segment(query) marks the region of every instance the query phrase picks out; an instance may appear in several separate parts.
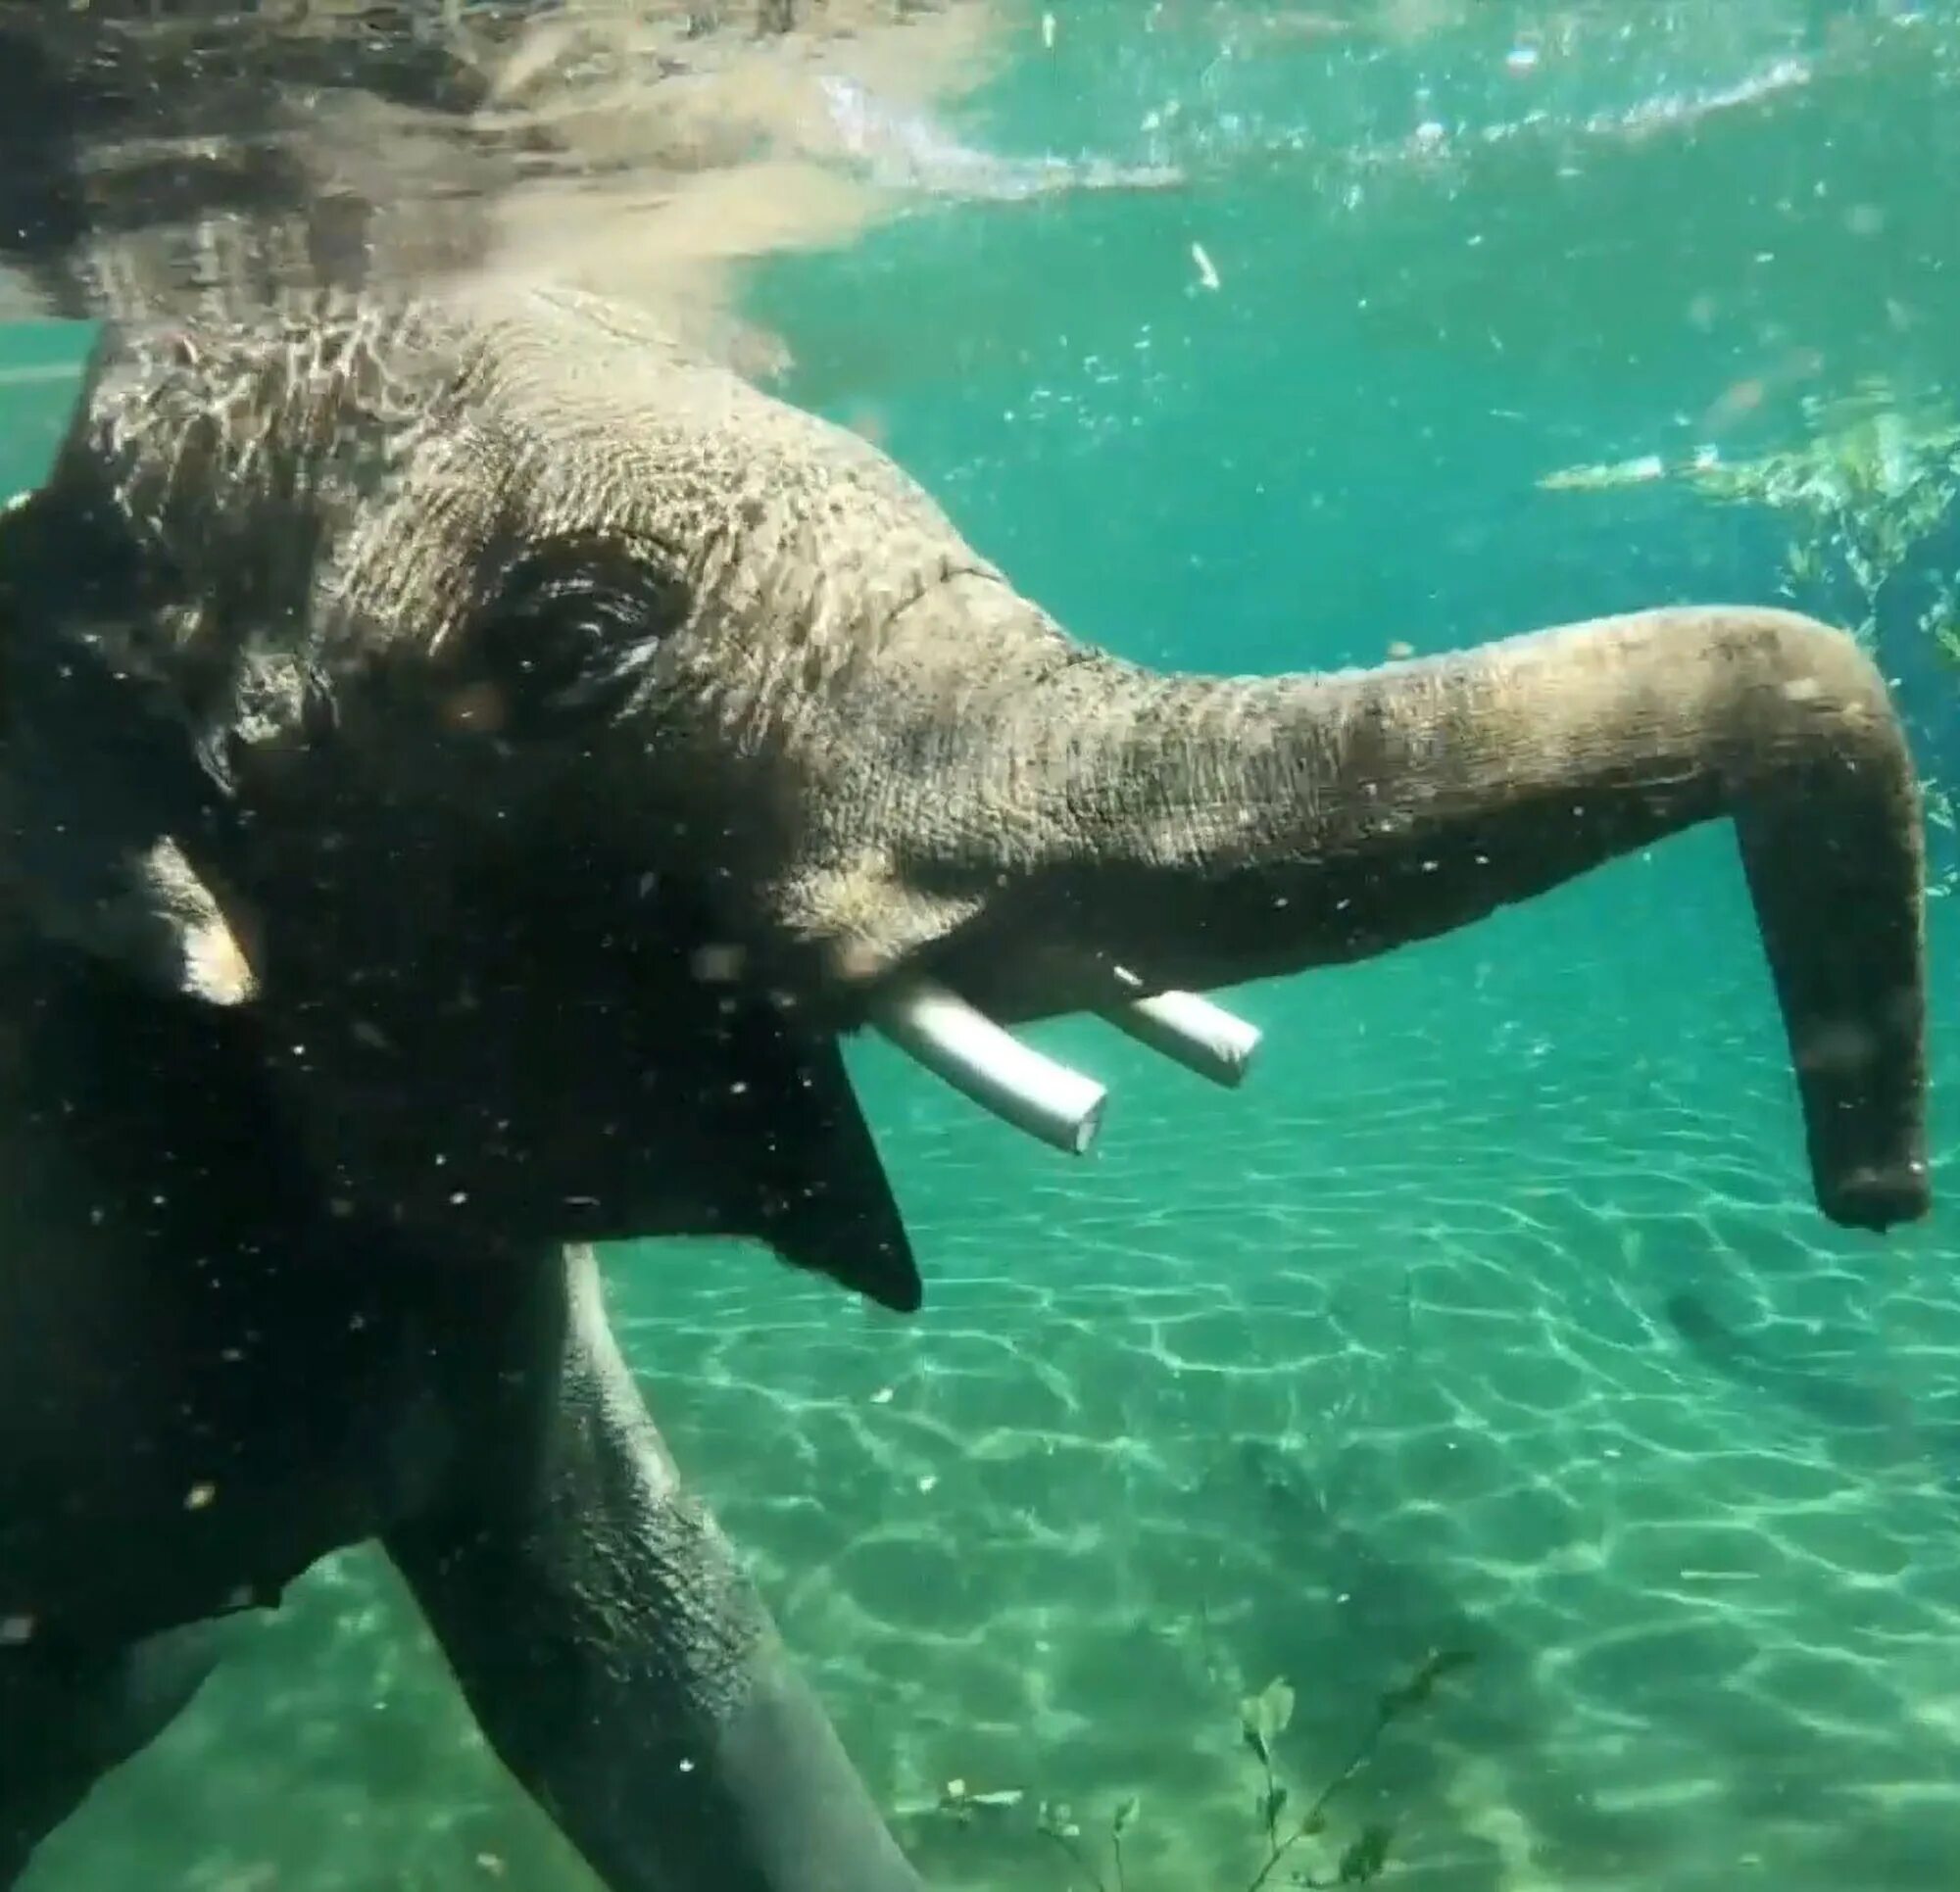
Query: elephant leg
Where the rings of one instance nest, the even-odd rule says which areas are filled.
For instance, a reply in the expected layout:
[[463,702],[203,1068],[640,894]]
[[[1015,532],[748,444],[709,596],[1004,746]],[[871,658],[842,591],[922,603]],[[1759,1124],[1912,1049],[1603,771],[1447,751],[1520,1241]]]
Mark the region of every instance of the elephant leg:
[[473,1474],[441,1509],[386,1535],[387,1548],[411,1584],[494,1749],[614,1892],[920,1892],[921,1882],[902,1855],[814,1695],[797,1674],[763,1606],[711,1516],[683,1487],[606,1323],[595,1257],[570,1250],[551,1316],[553,1372],[503,1375],[506,1386],[528,1386],[474,1431]]
[[0,1890],[15,1885],[38,1844],[74,1813],[98,1779],[156,1739],[190,1702],[219,1662],[221,1651],[216,1624],[197,1624],[166,1631],[122,1648],[92,1649],[27,1643],[0,1652]]

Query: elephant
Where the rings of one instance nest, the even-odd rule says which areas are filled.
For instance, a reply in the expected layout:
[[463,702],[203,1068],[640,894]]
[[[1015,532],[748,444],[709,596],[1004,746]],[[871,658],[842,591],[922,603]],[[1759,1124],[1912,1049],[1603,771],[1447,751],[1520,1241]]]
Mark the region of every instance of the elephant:
[[[198,1691],[224,1630],[338,1547],[377,1540],[407,1578],[493,1748],[614,1892],[900,1892],[919,1885],[728,1540],[676,1467],[610,1333],[593,1243],[653,1236],[732,1236],[903,1316],[922,1303],[920,1268],[843,1060],[852,1034],[876,1029],[990,1108],[1068,1150],[1097,1134],[1102,1091],[1015,1040],[1014,1025],[1092,1011],[1224,1083],[1243,1076],[1252,1039],[1202,994],[1371,954],[1461,926],[1694,824],[1733,819],[1788,1037],[1816,1201],[1833,1222],[1879,1232],[1927,1214],[1923,839],[1912,759],[1881,678],[1850,637],[1803,616],[1750,606],[1653,608],[1365,671],[1254,680],[1158,674],[1073,640],[874,446],[766,393],[648,308],[515,267],[495,236],[510,142],[480,120],[483,74],[419,32],[416,0],[358,9],[0,3],[0,250],[55,313],[104,321],[50,474],[0,518],[0,1883]],[[417,170],[367,148],[373,104],[418,114]],[[769,3],[754,17],[775,33],[808,11]]]
[[1138,1021],[1137,1005],[1370,955],[1464,925],[1697,823],[1732,819],[1788,1035],[1817,1204],[1834,1223],[1881,1232],[1928,1213],[1923,837],[1912,759],[1881,676],[1849,635],[1790,611],[1743,605],[1657,607],[1362,670],[1252,679],[1158,673],[1070,638],[878,448],[684,349],[648,314],[565,286],[494,276],[210,320],[105,326],[48,478],[0,515],[0,795],[5,821],[0,1407],[0,1881],[200,1684],[200,1627],[261,1606],[326,1552],[377,1538],[406,1576],[496,1751],[616,1892],[878,1892],[918,1884],[723,1535],[678,1476],[608,1330],[591,1243],[670,1234],[741,1237],[899,1313],[921,1304],[921,1277],[840,1047],[876,1027],[1005,1112],[1040,1080],[995,1057],[1011,1025],[1076,1011]]

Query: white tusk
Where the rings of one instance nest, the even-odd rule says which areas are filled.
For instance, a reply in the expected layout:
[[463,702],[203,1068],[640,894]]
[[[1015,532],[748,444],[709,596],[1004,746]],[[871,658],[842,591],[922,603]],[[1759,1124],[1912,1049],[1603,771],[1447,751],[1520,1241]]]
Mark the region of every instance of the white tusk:
[[183,992],[220,1006],[241,1005],[256,997],[259,988],[256,972],[240,941],[207,886],[172,839],[162,839],[132,865],[131,876],[139,883],[142,911],[175,922],[168,930],[172,948],[181,957],[173,983]]
[[1256,1028],[1198,995],[1172,991],[1105,1009],[1102,1015],[1129,1036],[1179,1062],[1201,1077],[1226,1088],[1236,1088],[1243,1080],[1263,1035]]
[[1023,1044],[954,994],[930,982],[912,981],[879,1002],[871,1012],[874,1026],[904,1051],[969,1098],[1015,1127],[1067,1153],[1085,1154],[1099,1132],[1107,1092],[1103,1086]]

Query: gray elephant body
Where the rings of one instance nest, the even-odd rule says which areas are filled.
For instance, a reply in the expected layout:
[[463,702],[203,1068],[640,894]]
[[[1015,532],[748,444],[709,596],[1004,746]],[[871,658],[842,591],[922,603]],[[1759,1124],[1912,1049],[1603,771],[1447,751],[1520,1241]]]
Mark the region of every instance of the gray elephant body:
[[330,1196],[282,1121],[242,1017],[146,991],[121,971],[14,927],[0,968],[7,1025],[0,1141],[6,1218],[0,1287],[0,1884],[11,1883],[38,1839],[70,1814],[101,1771],[138,1750],[191,1698],[215,1657],[199,1628],[235,1611],[275,1605],[282,1586],[334,1548],[378,1537],[410,1581],[496,1749],[613,1887],[903,1888],[916,1885],[724,1539],[681,1483],[608,1333],[592,1250],[532,1243],[436,1248]]
[[838,1042],[908,980],[928,976],[1007,1019],[1107,1004],[1115,990],[1200,987],[1351,957],[1458,925],[1697,820],[1734,815],[1791,1042],[1819,1203],[1837,1220],[1879,1229],[1927,1209],[1921,849],[1911,766],[1879,678],[1848,638],[1782,611],[1645,612],[1365,674],[1248,681],[1157,677],[1072,643],[873,448],[690,358],[635,314],[562,290],[460,286],[445,296],[107,334],[49,482],[0,521],[5,729],[5,1322],[0,1346],[0,1701],[69,1702],[74,1737],[0,1749],[0,1833],[18,1854],[141,1733],[101,1704],[135,1691],[168,1708],[195,1671],[155,1636],[265,1597],[330,1548],[377,1534],[403,1564],[497,1746],[616,1888],[873,1892],[913,1882],[710,1520],[681,1490],[605,1329],[585,1240],[664,1233],[742,1235],[899,1310],[920,1297],[905,1232],[843,1070]]

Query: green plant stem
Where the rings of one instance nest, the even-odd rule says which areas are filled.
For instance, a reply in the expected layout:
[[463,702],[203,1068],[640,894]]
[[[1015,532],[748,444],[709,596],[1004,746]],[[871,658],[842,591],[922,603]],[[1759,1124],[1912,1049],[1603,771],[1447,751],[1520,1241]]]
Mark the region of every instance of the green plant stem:
[[[1285,1855],[1307,1833],[1321,1829],[1323,1814],[1336,1795],[1355,1777],[1375,1753],[1386,1730],[1396,1719],[1402,1706],[1393,1699],[1378,1705],[1373,1724],[1357,1743],[1344,1767],[1325,1785],[1284,1841],[1275,1841],[1268,1835],[1272,1852],[1246,1888],[1246,1892],[1260,1892]],[[1271,1768],[1267,1764],[1268,1793],[1271,1789]]]
[[[1102,1874],[1087,1855],[1073,1840],[1051,1825],[1043,1825],[1038,1829],[1056,1846],[1079,1871],[1086,1875],[1096,1892],[1109,1892]],[[1118,1857],[1119,1892],[1121,1888],[1119,1853]]]
[[1283,1856],[1303,1833],[1303,1828],[1293,1834],[1286,1840],[1275,1845],[1268,1858],[1249,1883],[1246,1892],[1257,1892],[1267,1881]]

